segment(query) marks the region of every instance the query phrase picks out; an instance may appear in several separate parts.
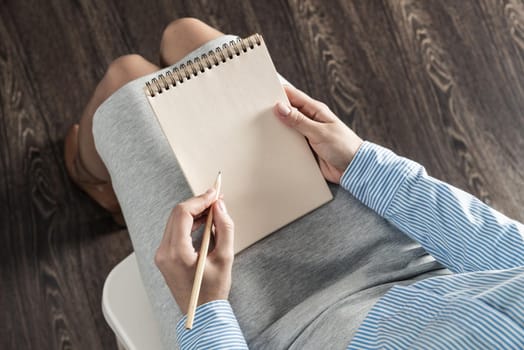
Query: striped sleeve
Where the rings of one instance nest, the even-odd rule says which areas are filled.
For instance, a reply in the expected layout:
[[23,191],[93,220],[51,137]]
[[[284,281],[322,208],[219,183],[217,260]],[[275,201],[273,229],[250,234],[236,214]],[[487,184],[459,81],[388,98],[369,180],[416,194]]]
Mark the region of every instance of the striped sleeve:
[[192,330],[185,330],[186,315],[179,321],[176,328],[178,345],[181,350],[192,349],[207,349],[211,350],[226,349],[241,350],[248,349],[246,342],[230,304],[227,300],[218,300],[203,304],[197,307]]
[[364,142],[341,178],[341,185],[358,199],[382,216],[419,243],[442,264],[454,272],[462,272],[512,268],[524,265],[524,226],[491,208],[473,196],[450,185],[428,176],[422,166],[405,158],[398,156],[389,150],[369,142]]

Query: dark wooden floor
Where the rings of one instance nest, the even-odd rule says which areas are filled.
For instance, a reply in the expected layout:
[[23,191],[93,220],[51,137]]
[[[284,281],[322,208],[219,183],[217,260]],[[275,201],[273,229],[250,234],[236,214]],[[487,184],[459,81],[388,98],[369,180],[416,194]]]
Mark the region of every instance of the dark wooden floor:
[[247,35],[256,31],[263,34],[279,71],[298,86],[327,103],[363,137],[387,146],[424,164],[430,173],[476,195],[510,216],[524,221],[524,4],[520,1],[477,0],[473,1],[368,1],[284,1],[136,1],[76,0],[23,1],[7,0],[0,3],[0,349],[115,349],[115,343],[101,313],[101,292],[104,280],[111,268],[132,250],[126,231],[119,230],[105,213],[74,187],[67,178],[62,157],[64,133],[78,119],[83,107],[108,64],[122,54],[139,53],[157,64],[159,39],[164,27],[170,20],[186,16],[198,17],[226,32]]

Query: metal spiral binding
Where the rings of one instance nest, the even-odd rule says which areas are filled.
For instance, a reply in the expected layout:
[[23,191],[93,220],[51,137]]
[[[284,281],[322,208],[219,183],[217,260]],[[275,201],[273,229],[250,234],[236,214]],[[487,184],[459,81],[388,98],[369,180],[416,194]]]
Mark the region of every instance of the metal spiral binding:
[[222,45],[222,47],[217,47],[214,51],[212,50],[184,63],[165,72],[145,83],[145,90],[147,95],[153,97],[167,90],[195,77],[205,72],[206,68],[209,70],[238,56],[247,51],[261,45],[263,40],[261,35],[255,34],[243,39],[238,39]]

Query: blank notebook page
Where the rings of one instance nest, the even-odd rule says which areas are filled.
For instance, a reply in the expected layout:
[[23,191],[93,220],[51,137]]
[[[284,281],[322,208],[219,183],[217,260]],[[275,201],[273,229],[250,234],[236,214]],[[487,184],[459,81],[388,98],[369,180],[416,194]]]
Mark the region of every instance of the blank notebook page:
[[273,113],[273,107],[278,100],[289,103],[263,40],[260,45],[256,45],[218,65],[171,87],[167,90],[148,97],[152,107],[194,194],[201,194],[214,184],[218,171],[222,171],[222,191],[229,212],[235,223],[235,254],[276,230],[329,201],[332,196],[313,155],[304,137],[284,125]]

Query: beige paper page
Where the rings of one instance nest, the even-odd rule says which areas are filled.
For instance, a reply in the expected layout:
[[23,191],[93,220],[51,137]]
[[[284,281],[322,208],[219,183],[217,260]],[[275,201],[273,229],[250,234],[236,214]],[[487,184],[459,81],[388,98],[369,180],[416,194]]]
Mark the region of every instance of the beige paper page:
[[153,97],[148,97],[163,130],[194,194],[201,194],[213,185],[218,171],[222,171],[222,189],[229,212],[235,223],[235,254],[269,234],[327,202],[332,196],[309,147],[304,137],[281,123],[273,113],[273,107],[278,100],[288,102],[264,42],[237,56]]

